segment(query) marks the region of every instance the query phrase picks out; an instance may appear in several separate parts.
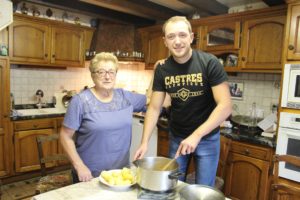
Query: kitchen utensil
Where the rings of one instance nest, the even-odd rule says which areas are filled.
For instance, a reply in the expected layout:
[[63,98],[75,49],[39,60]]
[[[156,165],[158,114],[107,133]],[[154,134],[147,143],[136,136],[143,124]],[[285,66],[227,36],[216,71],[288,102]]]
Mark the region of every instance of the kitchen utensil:
[[225,200],[225,197],[223,193],[216,189],[215,188],[204,185],[199,185],[193,184],[195,185],[190,185],[186,186],[179,191],[180,197],[181,200]]
[[169,159],[168,163],[167,163],[162,167],[161,171],[165,171],[166,170],[170,167],[173,162],[176,162],[176,159],[174,158],[170,160]]
[[173,189],[176,187],[178,179],[178,178],[183,174],[178,171],[178,167],[179,167],[177,162],[172,162],[168,168],[167,170],[162,170],[163,167],[170,162],[171,159],[163,157],[145,157],[145,158],[138,160],[134,161],[133,164],[138,167],[137,168],[137,182],[139,186],[145,189],[153,191],[160,191],[158,192],[167,191]]

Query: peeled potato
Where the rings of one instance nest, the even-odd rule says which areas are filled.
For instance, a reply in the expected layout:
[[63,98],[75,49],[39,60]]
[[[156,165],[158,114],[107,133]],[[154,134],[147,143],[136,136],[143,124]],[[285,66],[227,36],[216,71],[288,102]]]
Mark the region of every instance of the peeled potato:
[[134,183],[134,176],[132,172],[129,168],[124,168],[120,171],[112,171],[114,172],[106,171],[102,171],[100,176],[104,177],[103,178],[108,184],[117,186],[121,186],[132,185],[130,184]]

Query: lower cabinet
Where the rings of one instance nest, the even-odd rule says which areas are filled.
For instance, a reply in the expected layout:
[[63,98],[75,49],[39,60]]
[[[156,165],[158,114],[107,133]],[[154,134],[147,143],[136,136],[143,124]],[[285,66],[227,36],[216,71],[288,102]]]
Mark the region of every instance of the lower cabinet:
[[225,195],[230,198],[234,199],[245,200],[267,200],[269,195],[270,182],[271,162],[273,151],[271,148],[269,148],[233,141],[231,145],[231,149],[229,153],[226,170]]
[[[40,169],[38,150],[36,140],[37,136],[45,135],[49,135],[53,134],[58,133],[57,123],[57,119],[53,118],[49,118],[47,119],[25,120],[13,122],[13,127],[14,131],[13,135],[14,147],[14,165],[16,173],[33,171]],[[57,154],[59,151],[58,142],[53,142],[44,145],[43,150],[46,155]],[[52,167],[56,165],[54,162],[53,165],[49,165],[46,167]]]

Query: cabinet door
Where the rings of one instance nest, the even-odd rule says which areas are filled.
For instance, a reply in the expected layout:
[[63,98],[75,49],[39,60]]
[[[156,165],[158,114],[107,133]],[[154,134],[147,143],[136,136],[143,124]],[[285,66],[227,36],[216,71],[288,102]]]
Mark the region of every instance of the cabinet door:
[[203,28],[203,50],[207,51],[224,50],[228,50],[239,49],[240,39],[240,22],[227,22],[229,23],[214,24],[207,26]]
[[[40,169],[39,159],[37,146],[36,137],[40,135],[50,135],[54,133],[56,129],[39,129],[41,130],[37,130],[19,131],[14,133],[15,155],[15,168],[16,172],[25,172]],[[45,144],[44,147],[43,151],[44,151],[46,155],[54,154],[57,153],[57,142],[53,142],[50,144]]]
[[279,16],[275,17],[245,21],[243,28],[242,38],[242,54],[241,52],[242,68],[245,69],[251,69],[274,70],[281,70],[282,62],[282,52],[284,35],[285,25],[285,16]]
[[145,54],[146,68],[151,69],[153,69],[154,65],[158,60],[163,59],[168,57],[169,53],[169,51],[165,45],[164,41],[162,37],[162,35],[159,31],[159,33],[153,33],[149,34],[149,38],[147,42],[147,53]]
[[232,199],[247,200],[267,200],[268,181],[268,177],[269,163],[266,161],[261,160],[245,156],[235,153],[230,153],[229,155],[228,162],[229,164],[226,169],[227,169],[225,188],[225,195]]
[[13,23],[10,27],[9,47],[9,53],[11,61],[15,63],[25,63],[23,62],[30,63],[36,63],[47,64],[49,61],[49,25],[33,21],[24,21],[16,18]]
[[51,63],[61,65],[79,67],[83,67],[84,59],[85,44],[84,43],[84,31],[80,29],[57,27],[53,27],[52,29],[51,56]]
[[9,147],[12,145],[9,145],[8,134],[9,112],[10,112],[9,93],[10,89],[9,88],[9,66],[8,59],[4,58],[0,58],[0,91],[1,89],[0,96],[0,177],[4,176],[9,174],[9,159],[10,151]]
[[300,60],[300,4],[298,3],[299,4],[295,4],[289,5],[288,11],[290,19],[290,24],[288,36],[288,42],[287,59],[290,60]]

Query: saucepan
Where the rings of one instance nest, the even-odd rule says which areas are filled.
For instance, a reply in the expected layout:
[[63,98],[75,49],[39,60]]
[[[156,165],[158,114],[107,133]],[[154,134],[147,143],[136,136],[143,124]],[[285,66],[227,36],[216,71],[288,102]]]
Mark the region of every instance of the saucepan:
[[[141,187],[148,190],[161,192],[166,191],[173,189],[177,186],[178,178],[184,174],[179,172],[179,166],[177,162],[171,162],[171,165],[170,163],[171,159],[163,157],[145,157],[145,158],[134,161],[133,163],[137,168],[136,177],[137,175],[137,184]],[[167,168],[165,167],[167,164]]]
[[179,191],[180,197],[181,200],[225,200],[225,197],[223,193],[215,188],[204,185],[200,185],[194,184],[195,185],[190,185],[186,186]]

